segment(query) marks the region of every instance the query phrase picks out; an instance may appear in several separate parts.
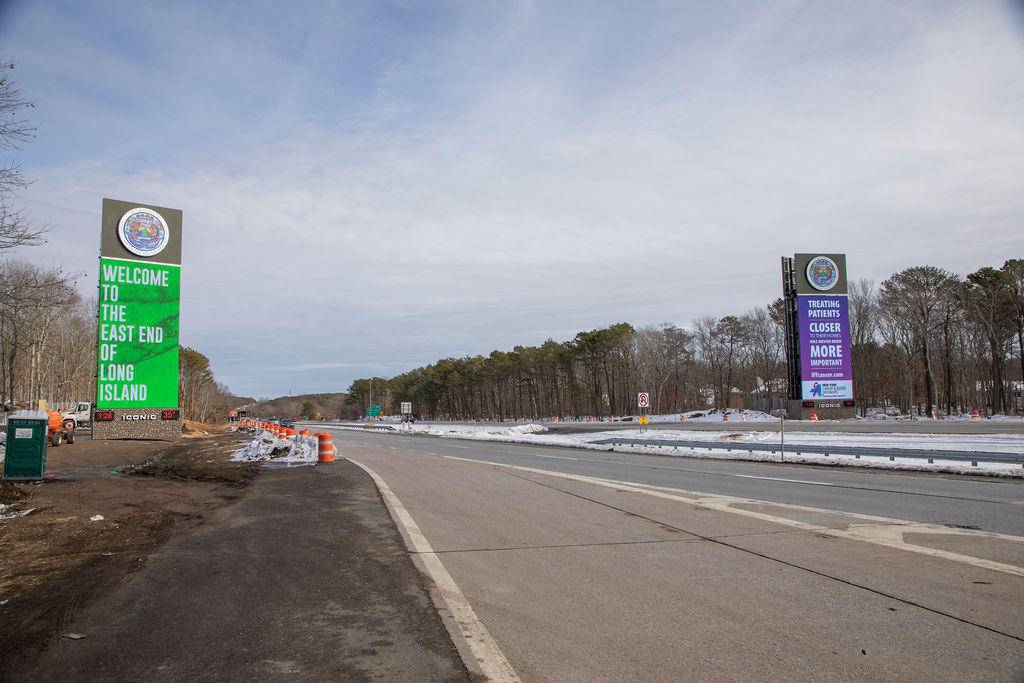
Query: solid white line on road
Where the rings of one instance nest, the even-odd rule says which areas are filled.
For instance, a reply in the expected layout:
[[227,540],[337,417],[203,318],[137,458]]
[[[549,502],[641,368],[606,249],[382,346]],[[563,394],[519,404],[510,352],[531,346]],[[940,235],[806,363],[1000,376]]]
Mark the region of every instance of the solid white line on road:
[[542,455],[534,454],[526,454],[531,457],[553,459],[566,460],[570,460],[577,461],[582,459],[580,458],[559,456]]
[[368,473],[376,484],[396,523],[404,529],[414,552],[421,558],[428,577],[435,583],[460,633],[451,634],[456,638],[460,638],[467,644],[482,672],[490,681],[517,682],[521,680],[476,614],[466,597],[450,575],[412,517],[384,480],[370,468],[355,460],[347,458]]
[[811,481],[761,476],[737,474],[732,474],[733,477],[753,479],[775,481],[789,483],[794,483],[824,486],[836,486],[832,483]]

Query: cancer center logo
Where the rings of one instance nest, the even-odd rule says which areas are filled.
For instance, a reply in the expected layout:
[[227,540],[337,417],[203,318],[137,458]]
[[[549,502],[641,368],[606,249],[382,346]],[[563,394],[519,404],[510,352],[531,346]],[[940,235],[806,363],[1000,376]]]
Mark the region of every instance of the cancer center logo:
[[808,281],[811,286],[820,291],[826,291],[834,287],[838,281],[839,277],[839,270],[837,264],[830,258],[823,256],[813,258],[808,264],[806,271],[806,276]]
[[163,217],[152,209],[142,208],[134,208],[124,214],[118,223],[118,236],[123,246],[129,251],[137,256],[148,257],[157,255],[167,246],[170,236],[167,224]]

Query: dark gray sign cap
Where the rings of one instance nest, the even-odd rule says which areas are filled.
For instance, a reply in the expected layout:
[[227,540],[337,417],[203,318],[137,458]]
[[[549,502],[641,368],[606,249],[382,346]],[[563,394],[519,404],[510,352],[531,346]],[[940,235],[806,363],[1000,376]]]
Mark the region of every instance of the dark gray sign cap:
[[797,294],[802,295],[812,294],[817,295],[848,295],[848,289],[845,254],[819,253],[794,254],[794,264]]
[[[144,262],[181,265],[181,244],[182,214],[181,210],[140,203],[134,203],[104,198],[102,212],[101,247],[101,256]],[[160,251],[151,256],[141,255],[130,251],[121,240],[118,233],[121,219],[134,209],[144,209],[159,216],[167,226],[167,241]]]

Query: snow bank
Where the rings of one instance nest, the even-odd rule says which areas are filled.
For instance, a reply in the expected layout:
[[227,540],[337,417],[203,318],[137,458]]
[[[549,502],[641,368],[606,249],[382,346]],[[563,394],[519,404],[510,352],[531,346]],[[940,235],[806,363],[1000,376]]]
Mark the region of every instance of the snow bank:
[[[988,435],[786,432],[784,462],[823,465],[833,465],[902,470],[981,474],[1011,477],[1024,477],[1024,469],[1018,464],[978,462],[977,467],[968,462],[941,459],[941,451],[1024,453],[1024,434],[996,434]],[[640,430],[620,430],[570,434],[549,434],[543,425],[527,424],[501,428],[470,425],[426,425],[416,424],[412,432],[447,438],[512,442],[607,451],[770,462],[778,462],[784,458],[780,453],[742,451],[743,442],[781,446],[779,430],[739,432],[676,429]],[[911,458],[897,458],[892,462],[886,457],[804,453],[799,450],[815,446],[859,446],[875,448],[898,448],[936,451],[934,462]],[[668,445],[665,441],[718,441],[735,445],[738,450],[698,449]],[[595,443],[607,439],[616,439],[644,442],[636,445],[614,445]]]
[[315,463],[318,459],[318,451],[315,439],[297,436],[294,441],[290,439],[282,439],[268,432],[264,431],[257,434],[253,440],[240,450],[232,454],[231,460],[248,462],[265,461],[292,463]]

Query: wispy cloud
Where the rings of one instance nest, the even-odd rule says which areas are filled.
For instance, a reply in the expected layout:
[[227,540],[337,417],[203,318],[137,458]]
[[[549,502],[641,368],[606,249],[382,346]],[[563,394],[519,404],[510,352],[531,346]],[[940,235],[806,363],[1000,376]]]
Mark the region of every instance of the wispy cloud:
[[[536,343],[624,320],[641,324],[741,312],[778,296],[778,256],[811,249],[847,252],[852,274],[879,280],[904,267],[930,263],[964,273],[1023,254],[1021,178],[1024,174],[1024,39],[1000,3],[903,3],[896,5],[793,3],[735,7],[537,3],[482,4],[307,4],[285,17],[273,5],[83,6],[74,14],[33,3],[21,7],[6,41],[22,64],[22,89],[39,102],[40,139],[18,158],[37,182],[23,197],[38,219],[56,225],[50,244],[34,255],[93,273],[102,196],[180,207],[185,213],[182,337],[212,358],[218,377],[240,392],[265,394],[315,384],[318,390],[344,390],[355,376],[393,373],[435,358]],[[253,362],[294,376],[252,373]]]

